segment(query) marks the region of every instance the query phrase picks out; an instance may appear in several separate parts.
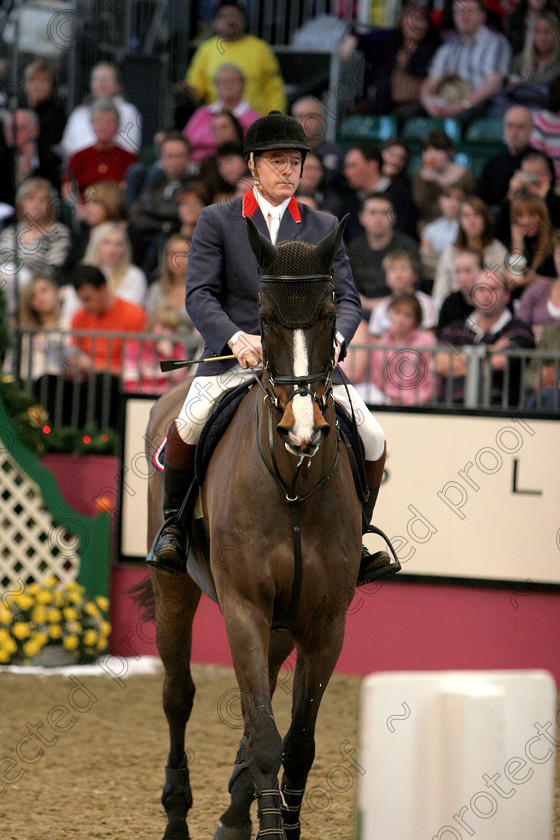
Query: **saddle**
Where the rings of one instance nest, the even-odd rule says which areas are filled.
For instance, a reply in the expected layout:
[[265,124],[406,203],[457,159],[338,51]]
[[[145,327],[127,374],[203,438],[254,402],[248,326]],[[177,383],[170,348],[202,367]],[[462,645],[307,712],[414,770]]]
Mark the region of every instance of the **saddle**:
[[[190,545],[187,560],[187,572],[203,592],[214,602],[218,603],[217,595],[209,567],[209,538],[200,501],[200,490],[214,450],[230,424],[240,404],[251,388],[255,387],[255,383],[248,382],[226,392],[217,405],[206,422],[200,435],[195,454],[195,479],[188,491],[183,506],[187,522],[193,517],[193,527],[196,531],[197,541],[202,548],[207,562],[206,568],[202,567]],[[339,405],[335,403],[338,434],[348,453],[356,491],[361,503],[367,494],[367,481],[365,475],[365,452],[355,422]],[[154,454],[152,460],[155,468],[163,473],[166,438],[164,439]]]

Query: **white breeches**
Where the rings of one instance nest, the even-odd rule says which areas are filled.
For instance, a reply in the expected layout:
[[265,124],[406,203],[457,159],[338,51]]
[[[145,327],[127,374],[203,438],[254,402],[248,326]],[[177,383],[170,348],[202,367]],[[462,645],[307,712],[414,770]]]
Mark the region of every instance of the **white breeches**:
[[[253,375],[250,369],[245,370],[237,365],[224,373],[212,376],[197,376],[193,381],[176,423],[180,436],[185,443],[195,445],[205,423],[222,394],[226,391],[253,379]],[[375,461],[384,453],[385,439],[383,429],[373,416],[352,384],[347,386],[352,402],[359,435],[364,445],[366,461]],[[344,385],[333,385],[333,399],[351,414],[347,391]]]

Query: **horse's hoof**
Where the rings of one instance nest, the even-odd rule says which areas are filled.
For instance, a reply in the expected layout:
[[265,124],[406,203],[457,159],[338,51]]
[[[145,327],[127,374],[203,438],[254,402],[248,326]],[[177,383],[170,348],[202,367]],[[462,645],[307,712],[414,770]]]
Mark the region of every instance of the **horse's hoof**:
[[189,830],[184,820],[185,819],[177,820],[170,819],[167,826],[162,840],[190,840]]
[[226,826],[220,821],[216,832],[214,836],[214,840],[251,840],[252,824],[250,821],[247,825],[240,828],[230,827]]

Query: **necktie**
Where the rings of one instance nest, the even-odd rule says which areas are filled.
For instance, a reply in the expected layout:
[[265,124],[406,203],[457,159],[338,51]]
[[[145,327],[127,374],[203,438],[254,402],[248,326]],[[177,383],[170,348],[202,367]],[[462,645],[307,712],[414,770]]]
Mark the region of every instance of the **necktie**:
[[267,217],[267,223],[272,243],[275,245],[277,240],[280,223],[280,218],[277,210],[270,210]]

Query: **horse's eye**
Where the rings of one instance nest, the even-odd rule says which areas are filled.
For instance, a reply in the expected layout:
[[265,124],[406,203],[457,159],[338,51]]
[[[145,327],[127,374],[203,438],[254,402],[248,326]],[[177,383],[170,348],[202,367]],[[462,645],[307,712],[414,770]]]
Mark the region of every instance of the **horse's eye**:
[[267,318],[263,317],[261,317],[261,322],[262,326],[264,329],[268,329],[270,328],[270,324]]

